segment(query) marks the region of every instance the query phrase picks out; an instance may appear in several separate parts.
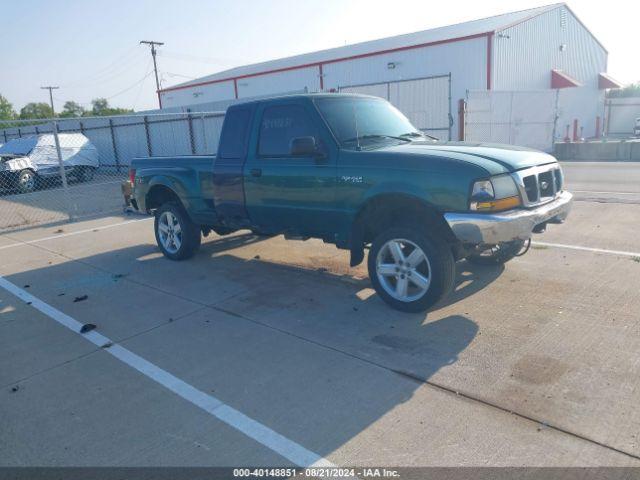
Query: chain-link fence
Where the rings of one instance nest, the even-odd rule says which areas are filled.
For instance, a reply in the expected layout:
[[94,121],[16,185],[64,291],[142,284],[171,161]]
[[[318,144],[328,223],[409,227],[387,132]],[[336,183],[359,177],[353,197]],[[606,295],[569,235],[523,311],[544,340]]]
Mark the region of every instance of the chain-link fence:
[[218,112],[163,114],[5,122],[0,123],[0,231],[101,215],[122,211],[124,203],[120,185],[127,177],[131,159],[138,157],[173,155],[203,155],[216,153],[224,113]]

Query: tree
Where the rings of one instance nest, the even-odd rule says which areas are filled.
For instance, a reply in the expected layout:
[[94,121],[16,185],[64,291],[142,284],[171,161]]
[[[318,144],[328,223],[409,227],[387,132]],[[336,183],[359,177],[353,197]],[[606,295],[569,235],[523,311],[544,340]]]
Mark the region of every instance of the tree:
[[98,98],[93,100],[92,101],[92,109],[91,114],[95,116],[103,116],[124,114],[133,112],[133,110],[124,108],[110,107],[106,98]]
[[105,111],[109,109],[108,101],[104,98],[98,98],[93,100],[92,101],[92,111],[93,115],[105,115]]
[[20,111],[20,119],[41,119],[50,118],[53,116],[53,112],[50,106],[46,103],[41,102],[39,103],[31,102],[24,106]]
[[81,105],[73,101],[66,101],[63,106],[63,110],[59,116],[62,117],[80,117],[84,115],[86,111]]
[[15,118],[16,114],[11,103],[4,97],[0,94],[0,120],[10,120]]
[[608,91],[607,95],[609,98],[632,97],[640,97],[640,83],[630,84],[621,89],[615,89]]

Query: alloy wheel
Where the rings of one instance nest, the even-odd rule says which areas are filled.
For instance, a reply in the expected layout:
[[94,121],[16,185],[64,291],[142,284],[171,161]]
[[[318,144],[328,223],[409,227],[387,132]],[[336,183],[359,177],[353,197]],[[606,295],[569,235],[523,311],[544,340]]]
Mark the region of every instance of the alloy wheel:
[[423,297],[429,289],[431,282],[431,266],[425,253],[418,245],[411,241],[404,239],[393,239],[386,242],[379,251],[376,260],[376,272],[378,280],[385,291],[395,299],[404,302],[412,302]]
[[172,254],[177,253],[181,246],[183,241],[181,225],[175,215],[169,211],[165,211],[161,215],[158,222],[158,231],[161,242],[166,251]]

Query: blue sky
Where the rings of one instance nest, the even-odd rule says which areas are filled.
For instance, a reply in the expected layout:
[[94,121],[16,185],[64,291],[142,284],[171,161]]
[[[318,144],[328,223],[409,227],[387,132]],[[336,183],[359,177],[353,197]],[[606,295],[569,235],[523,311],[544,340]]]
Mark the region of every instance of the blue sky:
[[[137,44],[142,39],[165,41],[158,58],[163,87],[239,65],[445,25],[550,3],[543,0],[482,1],[454,0],[439,2],[420,0],[324,0],[320,1],[268,0],[172,0],[100,0],[25,0],[17,1],[3,0],[2,5],[2,26],[0,33],[2,72],[0,79],[0,92],[18,109],[30,101],[48,101],[47,92],[39,89],[40,85],[61,85],[55,93],[56,110],[60,110],[65,100],[73,100],[88,105],[93,97],[107,97],[112,105],[142,110],[157,107],[148,47]],[[586,0],[574,0],[567,3],[609,50],[609,73],[623,82],[640,81],[640,63],[638,59],[637,20],[640,16],[640,2],[610,0],[605,3]]]

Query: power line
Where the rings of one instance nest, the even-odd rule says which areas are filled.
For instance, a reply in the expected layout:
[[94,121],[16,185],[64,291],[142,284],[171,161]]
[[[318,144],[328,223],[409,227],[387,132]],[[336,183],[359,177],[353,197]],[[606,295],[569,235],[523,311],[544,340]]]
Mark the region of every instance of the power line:
[[76,87],[88,84],[93,85],[100,79],[104,78],[106,76],[111,76],[115,70],[120,70],[124,64],[130,64],[140,53],[136,46],[133,46],[115,59],[103,67],[98,69],[94,73],[82,78],[78,81],[74,81],[68,84],[62,85],[63,88]]
[[104,98],[107,100],[109,100],[114,98],[132,89],[136,86],[138,85],[151,75],[154,72],[150,69],[144,76],[133,84],[126,88],[110,96]]
[[96,78],[88,83],[82,84],[77,84],[72,88],[81,89],[92,89],[99,85],[103,85],[111,83],[128,74],[132,70],[142,63],[142,57],[133,57],[128,61],[124,62],[120,65],[107,72],[103,73],[102,76]]
[[189,61],[197,63],[202,63],[220,65],[224,65],[242,63],[248,63],[244,60],[221,58],[217,58],[193,55],[176,52],[172,52],[164,50],[158,53],[158,55],[163,57],[176,59],[178,60]]
[[133,104],[133,110],[136,111],[137,109],[138,102],[145,84],[146,79],[149,76],[150,72],[149,68],[151,61],[147,64],[146,70],[149,70],[144,80],[140,83],[140,87],[135,98],[135,100]]
[[199,77],[194,77],[176,73],[165,71],[163,73],[170,77],[179,77],[191,80],[198,78]]
[[158,99],[160,109],[162,109],[162,104],[160,90],[160,84],[158,74],[156,59],[157,49],[156,51],[156,46],[161,46],[165,44],[163,42],[151,41],[140,41],[140,44],[146,44],[150,45],[151,49],[151,53],[153,61],[155,76],[156,84],[156,88]]
[[[145,75],[134,83],[121,90],[114,94],[109,96],[103,97],[106,100],[110,100],[120,95],[129,91],[144,82],[153,72],[150,68]],[[92,107],[92,103],[82,102],[76,101],[75,103],[87,108]],[[56,101],[61,102],[63,101],[57,98],[56,97]]]

